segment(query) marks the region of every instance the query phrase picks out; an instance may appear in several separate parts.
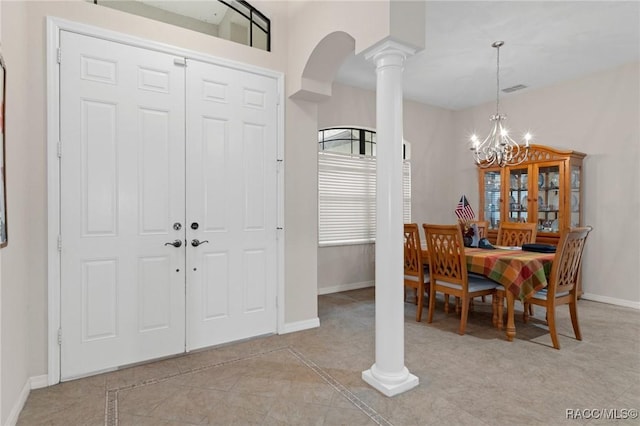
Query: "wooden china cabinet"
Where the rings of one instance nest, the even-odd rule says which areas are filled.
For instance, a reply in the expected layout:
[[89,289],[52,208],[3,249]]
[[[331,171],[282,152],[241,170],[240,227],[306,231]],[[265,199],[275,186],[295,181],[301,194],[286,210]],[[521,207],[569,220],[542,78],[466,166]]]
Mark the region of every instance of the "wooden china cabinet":
[[582,163],[586,154],[574,151],[565,151],[539,145],[531,145],[527,159],[517,166],[483,168],[479,168],[480,219],[489,223],[488,239],[495,244],[499,225],[501,221],[537,223],[537,242],[557,245],[561,229],[583,225],[582,172]]

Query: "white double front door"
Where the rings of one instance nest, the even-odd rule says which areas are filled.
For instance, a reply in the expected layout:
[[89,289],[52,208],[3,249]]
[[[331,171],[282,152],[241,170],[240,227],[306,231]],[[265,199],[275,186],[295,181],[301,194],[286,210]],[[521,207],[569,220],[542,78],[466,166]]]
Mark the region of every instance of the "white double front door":
[[277,81],[270,77],[61,30],[60,82],[61,326],[61,376],[63,380],[111,368],[235,340],[276,331],[276,197],[277,187],[276,110]]

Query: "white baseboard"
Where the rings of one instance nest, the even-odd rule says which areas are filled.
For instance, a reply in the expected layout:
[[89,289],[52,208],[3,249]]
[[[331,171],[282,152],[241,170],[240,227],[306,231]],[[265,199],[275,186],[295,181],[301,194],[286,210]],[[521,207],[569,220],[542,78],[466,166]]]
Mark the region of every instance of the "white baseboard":
[[30,385],[30,381],[28,378],[20,393],[16,402],[12,408],[9,414],[5,423],[5,426],[15,426],[17,423],[20,414],[29,395],[31,389]]
[[285,323],[282,328],[279,332],[279,334],[285,334],[319,327],[320,325],[319,318],[316,317],[312,319],[290,323]]
[[610,304],[620,306],[632,308],[640,311],[640,302],[636,302],[628,300],[615,298],[593,294],[587,293],[583,293],[581,297],[582,299]]
[[372,287],[375,285],[375,281],[366,281],[362,282],[343,284],[334,286],[318,288],[318,294],[322,295],[345,291],[354,290],[363,288]]
[[48,386],[48,375],[33,376],[28,378],[20,393],[16,402],[11,410],[9,415],[5,423],[5,426],[14,426],[16,425],[20,414],[27,400],[31,390],[46,387]]
[[49,386],[48,380],[48,376],[49,375],[45,374],[44,375],[34,376],[30,377],[29,381],[30,383],[30,389],[38,389],[43,388]]

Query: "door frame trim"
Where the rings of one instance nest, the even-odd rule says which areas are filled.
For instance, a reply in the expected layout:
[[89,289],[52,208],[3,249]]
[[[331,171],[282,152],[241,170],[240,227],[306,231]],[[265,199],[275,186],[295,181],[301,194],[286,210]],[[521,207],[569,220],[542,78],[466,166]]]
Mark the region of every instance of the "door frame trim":
[[284,243],[285,239],[284,212],[284,115],[284,76],[282,72],[267,69],[185,49],[89,25],[49,16],[46,19],[46,60],[47,128],[46,132],[47,160],[47,255],[48,323],[47,329],[48,343],[48,385],[60,383],[61,348],[58,342],[58,333],[61,323],[61,275],[59,243],[60,227],[60,164],[58,154],[59,150],[60,130],[59,90],[60,72],[58,61],[58,49],[60,45],[60,31],[67,31],[128,45],[161,52],[261,75],[276,80],[278,92],[276,110],[277,117],[276,130],[276,141],[278,168],[276,185],[277,230],[274,230],[276,236],[277,274],[276,290],[277,298],[276,307],[277,313],[276,330],[280,335],[284,328],[285,287],[284,274],[285,257]]

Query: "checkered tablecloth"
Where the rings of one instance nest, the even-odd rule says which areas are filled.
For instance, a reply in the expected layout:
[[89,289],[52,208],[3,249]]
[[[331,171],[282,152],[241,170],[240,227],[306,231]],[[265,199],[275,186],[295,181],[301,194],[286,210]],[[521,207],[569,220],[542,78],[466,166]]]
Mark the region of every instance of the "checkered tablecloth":
[[479,274],[483,275],[501,284],[521,300],[528,298],[536,292],[547,286],[547,277],[550,272],[555,253],[541,253],[518,250],[507,250],[501,249],[489,250],[474,248],[465,248],[465,252],[468,272]]

